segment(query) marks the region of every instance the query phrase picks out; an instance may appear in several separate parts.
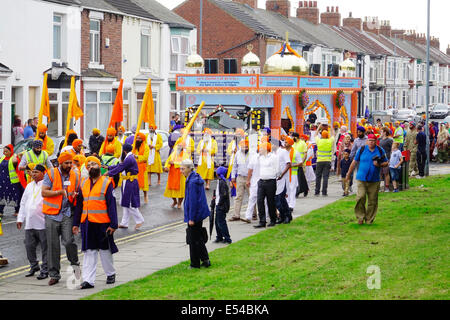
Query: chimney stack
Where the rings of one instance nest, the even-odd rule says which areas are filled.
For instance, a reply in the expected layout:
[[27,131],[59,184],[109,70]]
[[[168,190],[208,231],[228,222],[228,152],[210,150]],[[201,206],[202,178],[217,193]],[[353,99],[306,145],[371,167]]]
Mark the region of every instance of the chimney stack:
[[406,41],[413,43],[416,43],[417,39],[417,35],[415,31],[416,30],[408,30],[405,34],[404,36]]
[[339,8],[337,7],[332,6],[330,12],[330,7],[327,7],[327,12],[323,12],[320,16],[321,22],[322,23],[333,26],[340,27],[341,25],[341,15],[339,12]]
[[290,16],[290,1],[288,0],[267,0],[266,3],[266,10],[271,11],[277,12],[284,16],[287,18],[291,17]]
[[343,26],[346,27],[358,29],[360,32],[362,29],[362,19],[360,18],[353,18],[352,16],[352,12],[350,12],[348,18],[344,18],[343,21]]
[[297,18],[308,20],[310,22],[314,24],[319,24],[319,10],[317,6],[317,1],[299,1],[299,8],[297,8]]
[[241,3],[242,4],[246,4],[254,9],[258,8],[257,7],[257,4],[258,0],[233,0],[233,2]]
[[405,40],[405,30],[397,29],[392,29],[391,32],[391,37],[393,38],[402,39],[400,40]]
[[380,33],[380,23],[378,19],[378,17],[365,17],[365,19],[363,23],[363,29],[364,31],[373,33],[379,35]]
[[390,21],[386,20],[382,20],[381,23],[379,33],[389,38],[390,36],[391,38],[391,30]]
[[433,37],[431,37],[430,42],[430,46],[436,48],[436,49],[440,49],[440,43],[439,38]]

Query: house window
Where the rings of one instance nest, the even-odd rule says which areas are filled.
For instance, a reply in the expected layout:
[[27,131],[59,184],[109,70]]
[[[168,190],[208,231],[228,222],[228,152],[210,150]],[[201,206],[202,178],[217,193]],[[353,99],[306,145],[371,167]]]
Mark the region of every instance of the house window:
[[86,91],[85,96],[86,105],[85,120],[85,128],[87,133],[92,132],[92,129],[97,128],[104,133],[107,129],[109,124],[110,116],[112,112],[112,91]]
[[176,36],[172,36],[171,41],[171,71],[185,71],[185,67],[187,58],[189,54],[189,38],[185,37]]
[[437,71],[436,73],[437,66],[431,66],[431,72],[432,70],[431,77],[431,81],[436,81],[436,75]]
[[408,92],[404,91],[402,93],[402,106],[403,108],[407,108],[407,93]]
[[237,60],[235,59],[224,59],[224,73],[227,74],[236,74],[237,72]]
[[403,65],[403,78],[404,80],[408,80],[409,78],[409,74],[408,70],[409,71],[408,65],[409,64],[405,63]]
[[141,30],[141,68],[150,68],[150,63],[151,43],[151,30],[147,28]]
[[218,72],[218,60],[216,59],[205,59],[205,74],[217,74]]
[[378,63],[377,64],[377,79],[384,79],[384,68],[382,63],[380,62]]
[[184,122],[184,115],[182,111],[183,110],[185,109],[186,103],[185,94],[184,92],[180,92],[172,91],[171,94],[171,101],[170,116],[170,120],[172,120],[172,117],[176,114],[180,115],[180,121]]
[[327,75],[326,72],[327,72],[326,65],[326,55],[322,55],[321,73],[321,76],[325,76]]
[[[137,101],[137,108],[136,123],[138,122],[141,109],[143,100],[144,98],[145,92],[138,92],[136,93]],[[156,123],[157,121],[158,99],[158,92],[152,92],[152,96],[154,105],[155,121]],[[141,129],[148,129],[148,124],[146,123],[144,124],[142,124]]]
[[56,14],[54,14],[53,17],[53,59],[56,60],[60,60],[61,58],[61,52],[62,32],[62,15]]
[[100,63],[100,21],[91,19],[90,22],[90,62],[96,63]]

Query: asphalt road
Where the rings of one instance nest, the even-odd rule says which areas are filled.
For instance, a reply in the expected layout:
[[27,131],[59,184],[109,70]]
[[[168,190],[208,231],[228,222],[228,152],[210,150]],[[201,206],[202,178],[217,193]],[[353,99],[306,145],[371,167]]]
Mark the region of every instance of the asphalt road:
[[[133,230],[135,225],[133,218],[130,218],[129,229],[118,229],[115,233],[115,239],[117,240],[176,222],[181,222],[184,218],[183,209],[175,209],[171,208],[172,200],[163,196],[168,175],[164,172],[161,176],[161,185],[156,185],[157,179],[157,175],[152,175],[152,181],[153,185],[149,187],[149,202],[144,204],[142,191],[140,192],[141,198],[141,206],[140,211],[144,217],[145,221],[140,231]],[[3,256],[8,258],[9,264],[0,268],[1,272],[28,265],[24,243],[25,231],[16,229],[16,217],[13,216],[14,212],[14,208],[6,207],[2,224],[3,232],[3,236],[0,236],[0,250]],[[210,189],[207,193],[208,201],[212,198],[212,191],[217,183],[213,182]],[[122,216],[122,208],[117,200],[118,217],[120,223]],[[79,235],[75,237],[78,245],[78,249],[81,249],[81,240]],[[61,254],[65,255],[65,249],[61,248]],[[37,258],[41,257],[39,250]]]

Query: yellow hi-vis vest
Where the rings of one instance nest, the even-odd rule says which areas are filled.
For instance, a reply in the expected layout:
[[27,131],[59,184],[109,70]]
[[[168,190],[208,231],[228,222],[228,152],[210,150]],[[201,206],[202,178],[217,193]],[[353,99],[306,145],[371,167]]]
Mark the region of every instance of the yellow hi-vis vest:
[[318,139],[317,143],[317,162],[323,162],[327,161],[331,162],[332,158],[332,150],[333,140],[331,139]]
[[[20,182],[12,161],[12,157],[11,157],[8,162],[8,168],[10,181],[12,184]],[[2,156],[0,159],[0,164],[5,158],[5,156]]]

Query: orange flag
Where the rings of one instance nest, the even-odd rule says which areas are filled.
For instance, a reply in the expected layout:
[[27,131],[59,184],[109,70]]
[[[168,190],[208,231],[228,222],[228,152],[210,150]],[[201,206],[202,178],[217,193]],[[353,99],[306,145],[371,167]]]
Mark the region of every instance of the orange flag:
[[111,116],[110,122],[108,127],[114,127],[115,123],[121,123],[123,120],[123,93],[122,95],[123,89],[123,79],[121,79],[120,82],[117,92]]
[[[45,72],[43,82],[41,100],[41,104],[39,112],[38,121],[38,128],[41,123],[42,125],[43,116],[47,116],[47,126],[50,121],[50,110],[49,99],[47,83],[48,74],[46,73]],[[39,132],[37,132],[36,135],[36,139],[39,138]]]
[[141,108],[138,121],[136,133],[134,137],[133,148],[134,151],[135,147],[136,138],[140,130],[142,122],[146,122],[151,126],[155,126],[154,110],[154,106],[152,93],[151,86],[151,79],[148,79],[148,81]]
[[71,78],[71,88],[70,92],[68,110],[66,122],[66,139],[64,145],[65,147],[67,143],[67,133],[70,129],[70,121],[73,117],[76,120],[83,116],[83,112],[80,107],[78,103],[75,88],[75,78],[73,75]]

